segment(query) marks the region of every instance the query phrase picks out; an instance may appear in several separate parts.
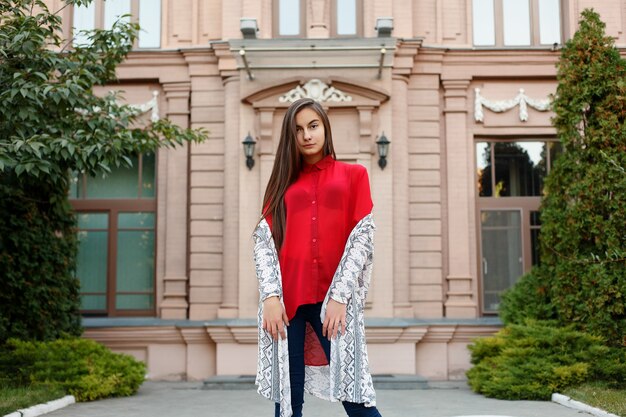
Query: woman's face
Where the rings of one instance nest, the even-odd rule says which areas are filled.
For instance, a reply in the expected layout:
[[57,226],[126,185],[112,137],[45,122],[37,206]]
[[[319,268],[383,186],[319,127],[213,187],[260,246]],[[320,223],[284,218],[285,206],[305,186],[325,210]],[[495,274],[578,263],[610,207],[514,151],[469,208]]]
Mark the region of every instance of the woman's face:
[[325,133],[324,126],[320,117],[313,109],[306,107],[299,111],[295,116],[297,137],[297,147],[304,160],[308,164],[313,164],[319,161],[324,157],[323,152],[325,141]]

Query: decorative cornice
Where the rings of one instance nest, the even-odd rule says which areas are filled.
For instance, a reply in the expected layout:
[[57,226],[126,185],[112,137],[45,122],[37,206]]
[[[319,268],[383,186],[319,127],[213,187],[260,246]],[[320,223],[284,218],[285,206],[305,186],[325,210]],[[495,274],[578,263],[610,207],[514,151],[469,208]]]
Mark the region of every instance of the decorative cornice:
[[310,98],[319,102],[337,102],[352,101],[352,97],[337,88],[330,86],[318,79],[311,79],[303,85],[299,85],[278,98],[280,103],[291,103],[302,98]]
[[484,120],[483,106],[494,112],[505,112],[519,105],[519,117],[520,121],[524,122],[528,120],[528,106],[543,112],[550,110],[551,102],[550,98],[544,99],[532,99],[525,94],[524,89],[520,88],[518,93],[514,98],[509,100],[493,101],[488,100],[481,95],[479,88],[475,88],[475,96],[474,117],[476,122],[482,123]]

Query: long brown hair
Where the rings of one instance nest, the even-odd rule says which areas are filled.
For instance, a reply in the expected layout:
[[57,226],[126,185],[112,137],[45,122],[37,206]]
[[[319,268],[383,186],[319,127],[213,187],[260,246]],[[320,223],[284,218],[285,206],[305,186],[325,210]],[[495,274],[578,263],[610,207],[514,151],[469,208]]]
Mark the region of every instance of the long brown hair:
[[284,203],[284,198],[287,188],[297,179],[303,163],[296,141],[296,114],[305,108],[309,108],[316,112],[320,118],[324,127],[325,139],[323,150],[323,156],[332,155],[333,159],[337,159],[333,148],[331,128],[328,117],[320,104],[311,98],[303,98],[292,103],[285,114],[282,125],[280,138],[274,164],[263,200],[263,217],[270,215],[272,219],[272,233],[277,252],[281,249],[283,242],[287,215]]

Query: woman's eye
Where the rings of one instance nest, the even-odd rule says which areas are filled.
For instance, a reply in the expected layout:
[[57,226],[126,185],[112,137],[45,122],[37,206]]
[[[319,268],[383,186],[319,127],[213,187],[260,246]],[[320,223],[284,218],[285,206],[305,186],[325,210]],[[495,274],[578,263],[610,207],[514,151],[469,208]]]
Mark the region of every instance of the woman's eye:
[[313,130],[314,129],[318,127],[318,125],[319,124],[315,123],[310,126]]

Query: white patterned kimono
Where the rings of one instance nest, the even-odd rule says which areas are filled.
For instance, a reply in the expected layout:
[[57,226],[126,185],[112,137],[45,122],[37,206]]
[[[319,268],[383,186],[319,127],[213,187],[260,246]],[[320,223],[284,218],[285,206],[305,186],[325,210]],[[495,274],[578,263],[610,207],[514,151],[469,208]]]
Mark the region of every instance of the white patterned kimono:
[[[355,403],[363,403],[367,406],[376,406],[375,394],[369,369],[364,328],[364,307],[372,269],[374,225],[372,215],[368,214],[354,227],[349,236],[339,264],[323,303],[320,317],[323,323],[327,304],[330,298],[346,305],[346,327],[337,338],[332,339],[329,364],[322,366],[305,366],[305,391],[320,398],[332,401],[347,401]],[[268,223],[263,219],[254,232],[254,255],[260,295],[258,314],[258,360],[256,382],[260,394],[269,400],[280,403],[281,417],[292,417],[288,343],[286,339],[273,340],[271,334],[262,328],[263,302],[268,296],[278,296],[283,304],[282,282],[278,256]]]

